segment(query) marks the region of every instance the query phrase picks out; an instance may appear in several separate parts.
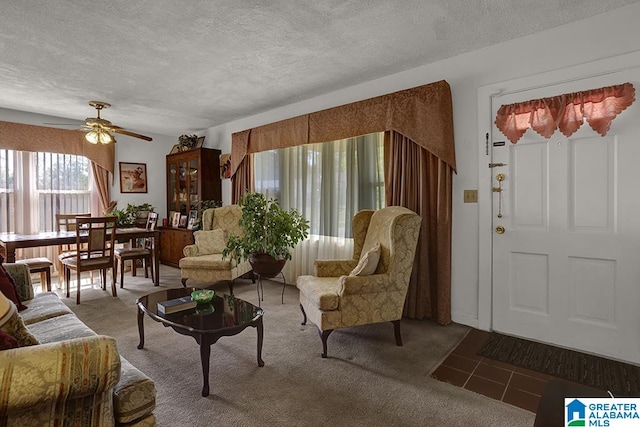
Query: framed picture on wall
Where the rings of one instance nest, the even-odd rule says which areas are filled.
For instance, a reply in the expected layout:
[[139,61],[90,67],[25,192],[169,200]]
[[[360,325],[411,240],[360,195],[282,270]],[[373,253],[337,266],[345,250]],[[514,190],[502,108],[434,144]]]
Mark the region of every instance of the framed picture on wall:
[[147,172],[145,163],[133,163],[119,162],[120,193],[147,193]]
[[229,179],[231,174],[231,157],[230,159],[231,154],[229,153],[227,154],[221,154],[220,157],[220,178],[223,179]]

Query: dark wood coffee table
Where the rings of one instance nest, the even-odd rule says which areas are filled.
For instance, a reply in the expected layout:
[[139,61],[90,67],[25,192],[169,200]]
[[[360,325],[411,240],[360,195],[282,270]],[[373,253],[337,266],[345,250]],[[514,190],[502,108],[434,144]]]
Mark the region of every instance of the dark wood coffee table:
[[138,324],[140,341],[137,348],[141,350],[144,346],[144,325],[143,321],[145,313],[154,320],[160,322],[166,327],[170,327],[180,334],[192,336],[200,345],[200,352],[204,382],[202,396],[209,396],[209,371],[210,349],[211,345],[217,342],[220,337],[237,335],[249,326],[257,328],[257,358],[258,366],[265,366],[261,356],[263,340],[263,310],[243,300],[236,298],[232,295],[216,294],[211,302],[210,306],[198,307],[180,311],[170,314],[163,314],[157,311],[157,303],[190,295],[196,288],[173,288],[140,297],[137,301],[138,311]]

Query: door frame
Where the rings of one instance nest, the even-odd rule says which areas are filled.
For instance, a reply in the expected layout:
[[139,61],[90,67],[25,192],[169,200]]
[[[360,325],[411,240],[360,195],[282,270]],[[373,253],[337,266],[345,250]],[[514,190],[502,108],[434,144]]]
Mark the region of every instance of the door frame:
[[[563,84],[599,76],[640,68],[640,50],[630,53],[596,60],[564,68],[506,81],[489,84],[478,89],[478,156],[478,228],[479,232],[478,257],[478,329],[489,331],[493,329],[492,303],[493,299],[493,211],[493,201],[492,182],[493,170],[488,167],[492,157],[492,140],[510,143],[502,133],[492,138],[493,120],[492,103],[494,99],[502,96],[550,86],[559,86],[558,95],[564,93],[561,88]],[[640,102],[640,88],[636,88],[636,102]]]

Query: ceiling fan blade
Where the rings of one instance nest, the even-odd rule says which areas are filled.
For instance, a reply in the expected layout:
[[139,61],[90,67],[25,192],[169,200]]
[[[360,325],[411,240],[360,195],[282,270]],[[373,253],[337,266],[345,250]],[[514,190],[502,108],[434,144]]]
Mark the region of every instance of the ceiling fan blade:
[[79,123],[43,123],[44,125],[61,126],[76,126],[76,127],[80,125]]
[[146,141],[152,141],[152,138],[147,136],[128,131],[119,127],[115,126],[110,126],[109,129],[110,131],[121,134],[137,138],[142,139]]

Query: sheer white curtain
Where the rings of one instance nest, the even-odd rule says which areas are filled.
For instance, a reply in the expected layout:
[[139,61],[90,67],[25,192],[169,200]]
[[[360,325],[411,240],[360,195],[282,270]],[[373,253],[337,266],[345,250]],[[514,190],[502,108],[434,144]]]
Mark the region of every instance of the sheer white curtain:
[[293,283],[296,277],[303,274],[312,274],[315,259],[328,259],[351,258],[353,251],[352,226],[351,222],[355,213],[364,209],[379,209],[384,206],[383,133],[376,133],[363,136],[318,144],[310,144],[277,150],[261,152],[254,155],[255,189],[279,200],[281,206],[286,209],[295,208],[310,221],[310,237],[296,246],[292,254],[292,260],[287,263],[283,272],[288,283]]
[[[91,212],[96,213],[96,209],[98,197],[91,170],[89,160],[81,156],[66,154],[0,150],[0,193],[4,196],[0,202],[4,217],[0,217],[0,230],[14,233],[31,234],[46,231],[55,231],[56,226],[55,217],[56,213]],[[37,248],[19,249],[16,254],[17,259],[45,257],[56,261],[58,253],[57,245]],[[54,263],[54,271],[58,263]]]

